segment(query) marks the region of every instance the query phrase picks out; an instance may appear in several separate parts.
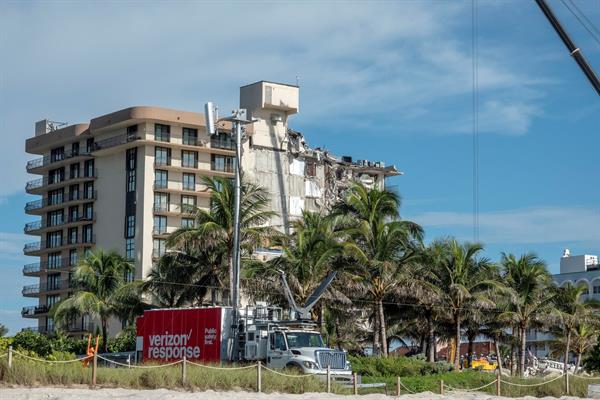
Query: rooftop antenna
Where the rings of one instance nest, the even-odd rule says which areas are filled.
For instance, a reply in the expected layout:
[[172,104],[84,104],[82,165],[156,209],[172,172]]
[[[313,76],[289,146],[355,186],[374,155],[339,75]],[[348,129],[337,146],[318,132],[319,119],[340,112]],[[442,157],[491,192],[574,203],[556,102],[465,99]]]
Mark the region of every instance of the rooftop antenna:
[[312,309],[321,298],[325,291],[333,281],[338,271],[334,271],[329,274],[313,292],[307,299],[304,306],[300,307],[296,304],[286,278],[286,274],[283,270],[279,270],[284,288],[285,295],[294,313],[295,319],[308,320],[311,318],[310,312]]

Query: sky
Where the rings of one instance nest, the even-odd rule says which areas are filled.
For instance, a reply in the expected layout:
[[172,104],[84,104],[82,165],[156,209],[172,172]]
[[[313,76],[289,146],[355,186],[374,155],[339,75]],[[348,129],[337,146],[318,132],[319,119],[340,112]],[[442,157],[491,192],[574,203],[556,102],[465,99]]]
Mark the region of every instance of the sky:
[[[37,156],[24,153],[24,140],[34,134],[34,122],[43,119],[76,123],[129,106],[148,105],[202,112],[205,101],[215,101],[223,111],[238,106],[240,86],[260,80],[300,84],[300,113],[290,118],[290,127],[302,132],[313,147],[321,146],[336,154],[393,164],[405,174],[388,182],[402,195],[402,217],[424,225],[427,242],[446,235],[473,241],[473,102],[472,1],[370,1],[240,2],[162,1],[0,1],[0,172],[0,272],[0,321],[14,333],[35,321],[22,319],[19,310],[35,301],[21,297],[21,287],[36,281],[21,275],[23,265],[37,260],[22,254],[23,245],[37,239],[23,234],[23,225],[36,217],[23,214],[24,202],[35,198],[24,193],[25,182],[37,178],[26,173],[25,162]],[[600,161],[600,100],[533,0],[479,0],[478,48],[479,168],[479,237],[489,258],[496,261],[502,251],[519,254],[532,250],[545,259],[552,273],[557,271],[563,248],[571,249],[572,254],[600,253],[600,188],[597,184]],[[548,1],[594,68],[600,70],[600,42],[587,32],[559,0]],[[600,0],[572,0],[596,26],[600,28]]]

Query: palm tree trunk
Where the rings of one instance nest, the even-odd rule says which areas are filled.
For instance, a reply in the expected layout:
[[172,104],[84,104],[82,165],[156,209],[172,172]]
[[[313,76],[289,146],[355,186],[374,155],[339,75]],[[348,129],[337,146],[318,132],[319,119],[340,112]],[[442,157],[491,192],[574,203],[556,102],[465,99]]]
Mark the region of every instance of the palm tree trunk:
[[383,304],[382,300],[378,300],[378,312],[380,320],[379,329],[380,329],[381,337],[381,343],[383,355],[386,357],[388,356],[388,352],[387,339],[385,319]]
[[577,355],[577,359],[575,372],[576,374],[580,372],[579,371],[581,365],[582,357],[582,353],[578,352]]
[[474,341],[470,334],[469,336],[468,341],[468,347],[467,364],[468,368],[472,368],[473,353]]
[[435,362],[435,332],[431,312],[427,312],[427,324],[428,334],[427,338],[428,346],[428,361],[431,362]]
[[377,306],[374,307],[373,320],[373,355],[379,356],[380,352],[380,344],[379,323],[379,318]]
[[454,318],[455,330],[455,340],[456,348],[454,360],[454,364],[455,372],[458,372],[460,369],[460,352],[461,330],[461,324],[460,317],[456,314]]
[[495,336],[494,339],[494,345],[497,358],[497,362],[498,368],[500,371],[501,373],[502,369],[502,355],[501,357],[499,342],[497,336]]
[[519,359],[519,376],[524,377],[525,370],[526,348],[526,330],[524,326],[521,326],[519,329],[520,338]]
[[564,361],[564,367],[563,372],[567,374],[568,368],[569,354],[570,350],[571,338],[571,330],[567,328],[566,343]]
[[510,356],[510,372],[511,376],[514,376],[515,372],[515,348],[514,343],[511,343]]
[[107,338],[108,340],[107,333],[107,318],[105,317],[101,317],[102,335],[102,341],[101,346],[103,354],[108,352],[107,345]]

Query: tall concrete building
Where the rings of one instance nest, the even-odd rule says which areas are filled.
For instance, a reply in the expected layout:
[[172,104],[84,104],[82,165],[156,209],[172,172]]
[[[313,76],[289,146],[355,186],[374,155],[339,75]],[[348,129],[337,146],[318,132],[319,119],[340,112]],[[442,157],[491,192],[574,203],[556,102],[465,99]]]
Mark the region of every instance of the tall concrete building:
[[[154,107],[131,107],[95,118],[88,123],[65,126],[45,120],[36,123],[35,136],[26,140],[26,152],[42,156],[27,162],[27,172],[42,176],[26,184],[26,192],[42,197],[26,204],[24,212],[38,218],[25,226],[25,233],[39,237],[38,241],[25,245],[24,254],[38,258],[36,262],[26,265],[23,274],[39,281],[23,288],[23,296],[37,299],[37,304],[22,309],[23,317],[37,319],[36,331],[49,332],[54,331],[54,322],[48,314],[50,307],[71,294],[70,278],[77,261],[94,247],[116,251],[135,262],[135,274],[127,279],[145,279],[158,257],[164,253],[166,237],[180,227],[193,225],[194,221],[186,205],[209,208],[211,192],[201,182],[201,176],[217,176],[232,178],[235,162],[235,144],[230,137],[231,126],[223,122],[218,123],[217,135],[207,136],[204,114]],[[247,178],[265,187],[271,195],[271,207],[279,214],[269,224],[288,232],[290,221],[300,216],[303,209],[324,210],[337,199],[352,180],[359,180],[370,186],[384,187],[386,177],[400,174],[394,167],[362,160],[354,163],[349,156],[339,158],[322,149],[309,147],[302,134],[289,128],[288,118],[299,111],[299,87],[262,81],[240,88],[240,104],[257,121],[247,129],[242,150],[242,167]],[[67,331],[76,336],[95,330],[94,321],[84,318],[71,323]],[[113,320],[110,331],[118,331],[122,326]]]

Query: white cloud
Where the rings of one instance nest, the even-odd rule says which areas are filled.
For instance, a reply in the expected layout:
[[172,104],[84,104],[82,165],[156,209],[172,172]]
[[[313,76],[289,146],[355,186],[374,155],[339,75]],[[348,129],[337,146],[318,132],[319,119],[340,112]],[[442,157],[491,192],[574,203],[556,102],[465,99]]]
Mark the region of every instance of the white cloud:
[[24,257],[23,254],[23,247],[25,243],[33,241],[32,237],[29,237],[23,234],[19,234],[4,232],[0,232],[0,258],[3,260],[7,260],[22,261]]
[[[569,246],[574,243],[597,243],[600,239],[600,210],[588,208],[532,207],[534,208],[519,209],[489,212],[481,212],[479,216],[480,236],[482,242],[489,244],[501,244],[562,243]],[[448,235],[452,235],[467,240],[472,240],[473,218],[472,213],[464,212],[428,212],[408,217],[427,228],[447,231]]]
[[[10,172],[0,188],[0,196],[21,190],[25,179],[24,164],[28,157],[23,153],[24,139],[32,134],[34,121],[45,118],[74,122],[86,121],[102,113],[137,104],[161,105],[167,107],[201,110],[204,100],[213,99],[226,109],[237,104],[237,90],[240,85],[262,79],[291,82],[299,75],[302,89],[302,115],[293,121],[306,127],[322,126],[325,114],[331,126],[357,129],[361,123],[394,119],[395,124],[380,124],[388,132],[424,130],[454,133],[471,131],[455,107],[471,90],[470,36],[463,33],[470,23],[468,3],[434,1],[430,2],[399,2],[341,3],[337,2],[231,3],[183,2],[64,3],[56,2],[0,3],[0,51],[4,56],[0,74],[0,125],[5,147],[0,169]],[[493,42],[481,47],[480,84],[482,94],[494,93],[495,102],[485,103],[482,109],[482,130],[500,133],[524,133],[537,112],[532,98],[519,95],[524,88],[539,85],[538,81],[519,69],[519,64],[508,62],[517,51]],[[496,117],[487,125],[486,112]]]

